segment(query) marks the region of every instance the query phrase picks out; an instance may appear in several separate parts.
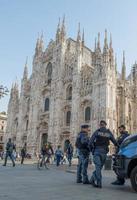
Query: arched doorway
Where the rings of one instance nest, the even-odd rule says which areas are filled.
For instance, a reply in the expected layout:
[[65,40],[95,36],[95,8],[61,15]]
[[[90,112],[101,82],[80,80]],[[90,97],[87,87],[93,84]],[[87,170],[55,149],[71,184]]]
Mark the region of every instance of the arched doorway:
[[48,123],[46,122],[41,122],[38,127],[38,131],[37,135],[38,133],[37,137],[38,151],[38,153],[41,149],[41,148],[43,145],[44,144],[48,141]]
[[47,143],[48,139],[48,134],[47,133],[43,133],[41,137],[41,147],[45,144]]

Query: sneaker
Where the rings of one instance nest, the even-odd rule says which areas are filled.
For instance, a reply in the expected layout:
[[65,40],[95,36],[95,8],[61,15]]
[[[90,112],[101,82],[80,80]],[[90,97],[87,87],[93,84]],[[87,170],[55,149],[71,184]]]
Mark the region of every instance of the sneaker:
[[124,185],[124,182],[121,182],[118,180],[115,181],[110,184],[115,185]]
[[87,180],[88,181],[83,181],[83,184],[89,184],[91,183]]
[[82,183],[82,180],[77,180],[76,183]]
[[94,187],[99,188],[100,188],[101,190],[102,186],[103,185],[97,185]]
[[94,179],[90,180],[90,184],[94,187],[98,186],[96,185],[94,180],[92,180]]

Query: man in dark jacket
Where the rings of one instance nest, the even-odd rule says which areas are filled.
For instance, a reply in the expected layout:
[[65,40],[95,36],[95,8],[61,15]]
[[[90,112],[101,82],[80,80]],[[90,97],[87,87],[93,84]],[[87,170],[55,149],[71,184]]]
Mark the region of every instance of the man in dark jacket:
[[77,183],[82,183],[83,181],[83,184],[89,184],[89,182],[87,172],[89,157],[90,152],[89,149],[89,136],[88,136],[90,129],[89,131],[89,126],[87,125],[82,125],[81,127],[81,131],[78,135],[76,141],[76,145],[75,143],[78,153],[78,158],[77,175]]
[[70,140],[66,150],[66,154],[69,164],[70,167],[71,165],[71,163],[73,155],[73,147],[71,143],[70,144]]
[[25,143],[21,150],[21,164],[23,164],[24,160],[25,156],[26,158],[27,148],[27,144]]
[[10,137],[6,146],[6,152],[5,161],[3,165],[4,166],[6,166],[7,162],[7,159],[9,156],[13,164],[13,167],[15,167],[15,163],[13,157],[13,150],[15,149],[15,145],[11,142],[11,138]]
[[[120,135],[117,139],[117,142],[119,146],[120,147],[125,138],[129,136],[128,131],[127,133],[126,129],[124,125],[122,125],[119,127],[119,131]],[[111,183],[113,185],[124,185],[125,181],[125,179],[119,176],[117,176],[117,180]],[[116,154],[117,152],[118,154],[119,149],[118,147]]]
[[106,128],[107,123],[103,120],[101,120],[100,123],[100,128],[96,130],[93,134],[90,139],[89,145],[92,151],[93,155],[93,161],[95,165],[95,170],[92,175],[90,182],[93,186],[98,188],[102,188],[102,176],[101,171],[105,163],[107,154],[109,151],[109,141],[110,141],[115,145],[117,145],[117,143],[113,135],[110,130]]

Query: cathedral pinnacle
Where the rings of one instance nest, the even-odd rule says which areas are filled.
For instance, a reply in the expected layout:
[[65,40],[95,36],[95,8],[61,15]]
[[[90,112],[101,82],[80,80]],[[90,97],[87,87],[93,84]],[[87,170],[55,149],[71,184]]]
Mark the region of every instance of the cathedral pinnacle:
[[99,31],[98,35],[97,48],[98,51],[101,52],[100,43],[100,33]]
[[96,42],[96,38],[95,39],[95,43],[94,50],[96,53],[97,46]]
[[84,30],[83,28],[82,39],[82,46],[84,46],[84,41],[85,43],[84,39],[85,41],[84,36]]
[[27,67],[28,60],[28,56],[26,59],[24,70],[23,79],[27,79],[28,77],[28,65]]
[[59,43],[60,39],[60,35],[61,31],[60,26],[60,17],[59,20],[57,27],[56,36],[56,42]]
[[13,99],[18,99],[19,95],[19,88],[18,83],[16,78],[16,81],[12,83],[12,87],[10,93],[10,98]]
[[107,35],[107,30],[105,30],[105,34],[104,43],[104,50],[105,52],[108,48]]
[[61,37],[62,41],[64,41],[66,36],[66,32],[65,23],[65,15],[64,15],[61,28]]
[[44,50],[44,46],[43,35],[43,31],[42,31],[40,39],[39,47],[40,51],[43,51]]
[[122,69],[122,80],[125,80],[126,78],[126,71],[125,58],[125,51],[123,51],[123,56]]
[[81,40],[81,35],[80,28],[80,24],[79,22],[78,27],[77,40],[77,42],[80,42]]
[[35,52],[35,54],[38,54],[39,50],[40,42],[39,35],[36,43]]

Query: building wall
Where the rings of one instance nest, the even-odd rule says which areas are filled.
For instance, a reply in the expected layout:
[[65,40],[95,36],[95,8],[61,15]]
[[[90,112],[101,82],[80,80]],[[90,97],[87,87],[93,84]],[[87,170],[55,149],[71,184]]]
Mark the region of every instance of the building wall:
[[7,119],[7,114],[5,112],[1,112],[0,115],[0,151],[1,153],[4,149],[4,137],[6,133]]

